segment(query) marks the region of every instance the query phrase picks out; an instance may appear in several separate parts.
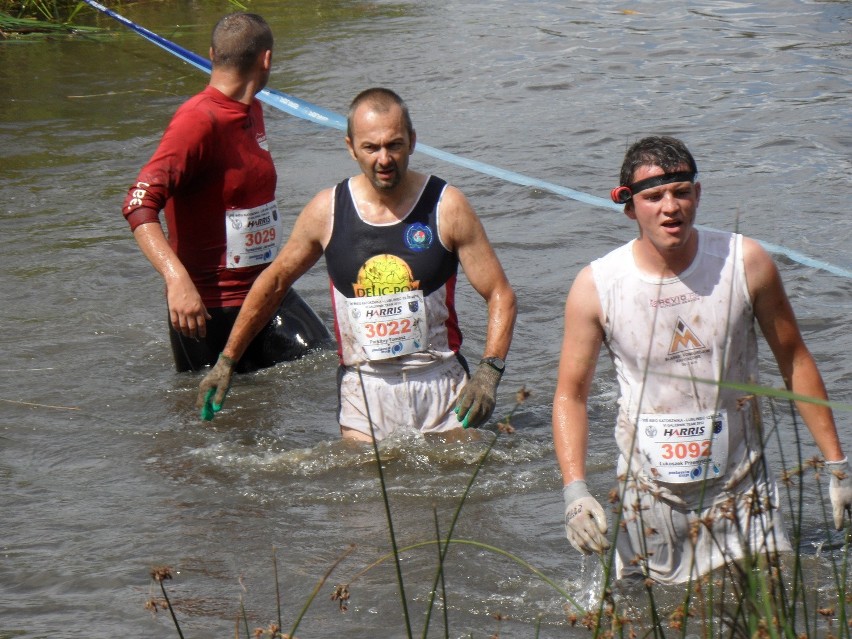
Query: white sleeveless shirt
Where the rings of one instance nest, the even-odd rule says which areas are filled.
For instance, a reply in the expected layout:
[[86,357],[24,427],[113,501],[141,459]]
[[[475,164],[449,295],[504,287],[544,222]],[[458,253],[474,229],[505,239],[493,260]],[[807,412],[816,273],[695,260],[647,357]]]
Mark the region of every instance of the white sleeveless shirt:
[[642,273],[634,263],[632,241],[590,264],[604,316],[605,343],[610,352],[620,387],[619,414],[614,434],[621,453],[619,474],[627,470],[640,483],[652,485],[665,499],[695,508],[706,480],[706,492],[701,501],[707,505],[720,491],[737,486],[760,455],[761,447],[752,421],[756,404],[739,401],[747,392],[717,386],[714,381],[758,383],[757,345],[752,307],[745,277],[741,235],[703,229],[698,232],[698,252],[692,264],[677,277],[661,279]]

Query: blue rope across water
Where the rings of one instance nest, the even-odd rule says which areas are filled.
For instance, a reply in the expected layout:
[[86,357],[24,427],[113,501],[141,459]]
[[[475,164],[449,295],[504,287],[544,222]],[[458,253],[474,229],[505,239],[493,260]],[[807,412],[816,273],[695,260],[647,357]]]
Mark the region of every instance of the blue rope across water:
[[[418,143],[416,149],[426,155],[522,186],[536,188],[591,205],[621,212],[624,208],[607,199],[534,178],[485,163],[470,159],[423,144]],[[259,100],[290,115],[342,131],[346,131],[346,120],[343,115],[327,110],[280,91],[266,88],[257,95]],[[210,61],[140,26],[93,0],[84,0],[88,5],[123,24],[145,38],[188,63],[209,74],[213,68]],[[761,245],[769,252],[785,256],[794,262],[847,278],[852,278],[852,270],[810,257],[799,252],[785,247],[760,241]]]

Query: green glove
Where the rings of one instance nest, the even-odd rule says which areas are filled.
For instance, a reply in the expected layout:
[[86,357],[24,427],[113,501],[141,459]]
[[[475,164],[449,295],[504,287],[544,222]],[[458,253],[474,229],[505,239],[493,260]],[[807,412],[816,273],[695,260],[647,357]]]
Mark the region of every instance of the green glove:
[[200,417],[206,421],[211,421],[217,412],[221,410],[229,388],[235,362],[229,357],[222,353],[213,367],[200,383],[196,402],[196,406],[200,409]]
[[477,369],[462,390],[454,410],[457,416],[458,421],[462,423],[463,428],[478,427],[486,422],[493,412],[496,401],[496,390],[503,374],[487,363],[480,363]]

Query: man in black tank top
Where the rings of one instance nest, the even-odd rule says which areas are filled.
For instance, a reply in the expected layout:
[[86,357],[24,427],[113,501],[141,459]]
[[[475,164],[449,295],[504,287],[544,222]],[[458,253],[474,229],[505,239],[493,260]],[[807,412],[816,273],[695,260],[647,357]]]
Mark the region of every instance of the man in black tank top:
[[[490,418],[511,340],[516,314],[515,296],[478,217],[462,193],[438,178],[407,169],[417,139],[406,105],[398,95],[385,88],[373,88],[358,94],[349,108],[346,146],[362,173],[317,194],[301,212],[282,251],[252,287],[219,360],[199,387],[198,404],[209,417],[222,406],[235,362],[294,282],[325,254],[331,285],[340,366],[338,378],[338,417],[343,437],[365,441],[382,438],[404,428],[425,433],[480,426]],[[471,375],[460,350],[462,341],[454,300],[459,264],[471,284],[489,306],[484,354]]]

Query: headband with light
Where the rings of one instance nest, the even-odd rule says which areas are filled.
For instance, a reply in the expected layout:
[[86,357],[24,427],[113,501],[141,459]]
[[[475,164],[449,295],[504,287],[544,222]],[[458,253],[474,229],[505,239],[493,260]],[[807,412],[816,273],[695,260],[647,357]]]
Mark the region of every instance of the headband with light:
[[696,177],[696,173],[689,171],[681,171],[683,172],[665,173],[665,174],[644,179],[627,186],[619,186],[611,190],[611,199],[618,204],[626,204],[635,194],[645,190],[666,184],[681,182],[694,182]]

